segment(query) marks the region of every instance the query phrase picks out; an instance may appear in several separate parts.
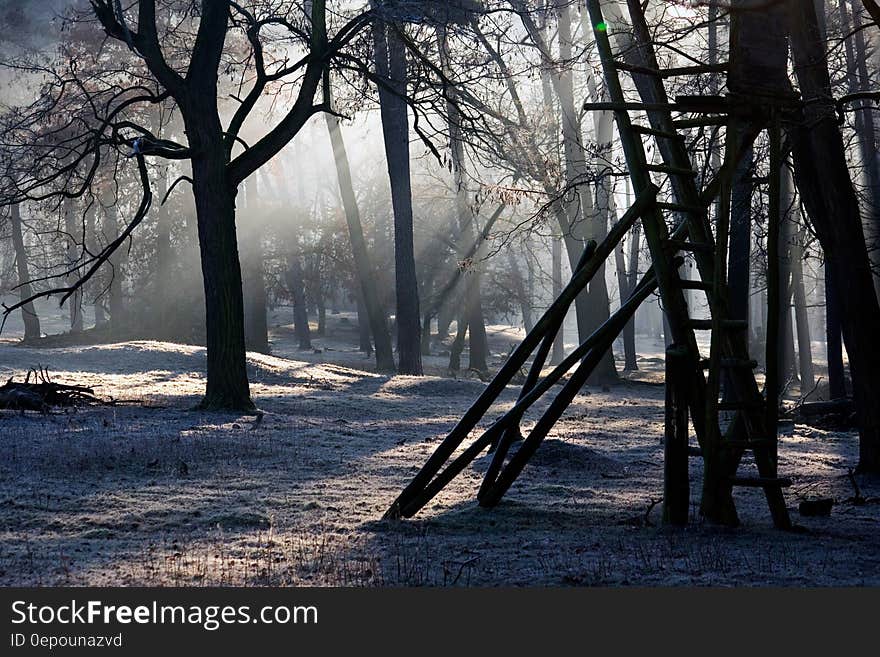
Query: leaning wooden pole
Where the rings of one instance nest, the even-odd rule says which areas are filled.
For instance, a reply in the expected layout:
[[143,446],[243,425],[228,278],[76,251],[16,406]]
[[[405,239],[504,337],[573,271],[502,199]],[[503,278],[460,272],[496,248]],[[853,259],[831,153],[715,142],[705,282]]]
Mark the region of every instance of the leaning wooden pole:
[[517,373],[540,342],[556,323],[556,319],[560,314],[564,315],[579,293],[591,280],[617,244],[637,219],[654,204],[658,188],[650,184],[637,198],[635,202],[611,230],[584,267],[580,268],[550,307],[538,321],[533,329],[517,347],[490,383],[453,429],[441,443],[422,468],[400,494],[385,513],[384,518],[400,518],[402,509],[425,488],[484,415],[493,402]]
[[[534,357],[518,397],[519,402],[537,385],[541,372],[565,319],[565,314],[560,314],[555,319],[554,324],[549,327]],[[489,450],[494,451],[500,443],[510,444],[520,437],[519,426],[520,418],[516,418],[509,425],[500,440],[495,440]],[[588,262],[595,252],[595,242],[587,245],[575,270],[575,274]]]
[[[437,494],[485,449],[502,435],[514,420],[518,421],[526,410],[557,383],[580,361],[598,348],[600,355],[608,349],[619,331],[619,321],[630,318],[645,299],[656,290],[657,283],[653,270],[649,270],[632,294],[622,307],[569,355],[504,415],[493,423],[488,429],[446,467],[418,494],[405,506],[400,507],[399,514],[403,517],[410,517],[416,513]],[[487,488],[485,484],[477,498],[482,502],[481,495],[495,484],[494,477]],[[503,455],[496,451],[494,459],[503,461]],[[589,375],[596,363],[585,370],[585,376]]]
[[637,308],[657,286],[657,279],[652,275],[650,286],[644,285],[631,296],[629,301],[600,326],[593,335],[599,338],[548,408],[540,418],[520,447],[500,473],[495,481],[484,489],[483,494],[477,498],[482,507],[492,507],[496,505],[519,476],[546,436],[572,402],[576,394],[582,389],[590,375],[600,362],[605,353]]

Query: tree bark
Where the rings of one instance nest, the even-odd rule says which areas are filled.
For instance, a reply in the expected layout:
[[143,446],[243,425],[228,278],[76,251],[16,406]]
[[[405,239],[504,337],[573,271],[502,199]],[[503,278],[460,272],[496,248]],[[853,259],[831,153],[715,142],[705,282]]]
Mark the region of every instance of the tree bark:
[[[167,206],[159,204],[156,211],[156,239],[155,244],[156,254],[155,282],[154,291],[155,297],[158,301],[157,306],[158,311],[157,318],[159,332],[167,330],[167,326],[174,321],[168,316],[170,308],[166,301],[174,296],[172,288],[172,268],[174,264],[174,255],[172,250],[171,237],[172,217]],[[168,185],[168,172],[167,167],[161,167],[159,171],[157,190],[157,195],[160,203],[166,196]]]
[[[858,101],[854,106],[856,110],[854,117],[864,178],[867,185],[867,200],[865,211],[864,226],[869,256],[873,269],[875,292],[880,296],[880,163],[878,159],[874,115],[874,105],[869,101]],[[861,9],[852,4],[852,36],[844,41],[847,64],[848,93],[870,92],[870,78],[868,70],[868,52],[862,27]],[[842,34],[847,35],[850,31],[850,23],[846,0],[840,0],[839,4]]]
[[751,206],[753,190],[752,176],[753,158],[753,150],[750,145],[737,167],[732,187],[728,269],[729,293],[728,301],[730,318],[749,320],[749,307],[751,267]]
[[[455,204],[459,230],[459,256],[463,258],[467,250],[474,242],[477,231],[476,220],[468,199],[467,180],[467,173],[464,155],[464,143],[461,123],[462,117],[458,107],[458,100],[455,86],[451,85],[446,91],[446,108],[448,123],[453,179],[456,200]],[[476,255],[468,265],[469,270],[465,272],[463,289],[464,295],[463,313],[467,315],[469,342],[469,368],[482,373],[488,373],[488,344],[482,305],[481,290],[481,261],[479,248]],[[441,65],[450,78],[452,73],[448,57],[448,46],[445,27],[441,26],[438,29],[438,43]]]
[[[580,118],[574,103],[573,71],[571,67],[573,47],[571,9],[567,3],[559,3],[559,53],[562,69],[556,77],[555,86],[559,101],[567,189],[564,197],[569,224],[569,263],[574,269],[588,238],[601,242],[607,231],[607,222],[611,207],[610,180],[606,177],[599,183],[595,207],[589,190],[587,153],[583,143]],[[607,285],[603,266],[588,287],[585,302],[586,308],[578,315],[579,338],[582,342],[610,317]],[[613,354],[610,348],[602,357],[599,364],[588,378],[588,384],[596,385],[616,382],[618,378]],[[613,121],[608,114],[597,122],[598,161],[606,158],[610,149]]]
[[[552,296],[554,300],[558,298],[562,290],[562,248],[561,239],[554,235],[551,237],[552,243],[551,249],[552,269]],[[550,362],[553,366],[561,363],[565,356],[564,329],[564,319],[560,326],[553,344]],[[581,292],[579,297],[583,296]]]
[[390,88],[379,85],[380,109],[388,170],[390,178],[394,225],[396,316],[398,359],[398,370],[400,374],[422,375],[419,299],[414,251],[413,218],[409,154],[409,132],[405,97],[407,89],[405,47],[394,26],[387,26],[378,20],[374,25],[374,53],[378,74]]
[[786,389],[788,382],[798,379],[797,365],[795,357],[794,336],[792,321],[792,303],[793,289],[792,266],[792,245],[796,238],[796,227],[793,212],[795,204],[793,184],[788,166],[784,162],[779,173],[781,182],[780,189],[779,246],[779,325],[780,347],[777,351],[778,358],[779,386],[780,393]]
[[306,302],[304,276],[300,253],[289,253],[287,260],[287,285],[293,307],[294,331],[300,350],[312,350],[310,331]]
[[507,252],[508,265],[515,293],[520,306],[521,314],[523,323],[526,333],[530,331],[534,324],[532,315],[531,298],[530,292],[511,248]]
[[[124,253],[123,249],[117,249],[110,257],[108,261],[110,278],[108,288],[108,306],[111,330],[118,333],[122,330],[125,319],[125,305],[123,295],[123,286],[124,274],[123,269]],[[119,200],[114,194],[105,194],[105,202],[101,229],[106,243],[112,242],[118,238],[119,234],[118,205]]]
[[[626,243],[622,242],[615,250],[615,260],[618,285],[618,294],[621,304],[630,296],[631,292],[627,270],[625,264],[625,255]],[[625,330],[622,335],[624,347],[624,371],[632,371],[638,369],[636,359],[634,337],[634,332]],[[627,323],[627,327],[632,327],[632,319]]]
[[[66,234],[66,254],[67,266],[72,272],[67,278],[72,285],[79,277],[79,270],[76,266],[79,256],[77,249],[76,237],[78,230],[72,199],[66,198],[62,204]],[[68,301],[68,308],[71,332],[76,333],[83,331],[83,312],[82,305],[83,297],[81,287],[71,295]]]
[[[550,118],[547,138],[553,149],[553,161],[558,157],[558,142],[560,129],[562,127],[565,162],[560,162],[560,167],[565,170],[566,186],[570,185],[569,178],[584,183],[586,158],[583,153],[579,159],[575,157],[578,135],[574,126],[580,124],[574,111],[573,84],[569,70],[567,80],[563,79],[565,74],[550,75],[550,67],[554,65],[547,44],[548,40],[529,17],[528,13],[522,13],[523,23],[542,53],[546,64],[540,71],[542,86],[543,112]],[[574,222],[568,212],[573,208],[576,213],[583,213],[586,209],[581,206],[581,186],[575,185],[567,190],[562,200],[558,199],[559,183],[548,176],[546,171],[540,171],[546,194],[553,199],[552,210],[562,238],[570,268],[574,269],[583,250],[586,226],[575,216]],[[589,289],[585,289],[574,302],[579,338],[584,339],[591,333],[587,328],[590,324]],[[564,112],[563,107],[567,107],[571,119],[561,126],[558,119]],[[563,336],[560,332],[559,339],[554,343],[553,360],[561,348]],[[520,1],[514,5],[521,11],[526,12],[525,5]],[[593,205],[588,191],[582,199]],[[523,109],[521,122],[527,120]],[[558,104],[553,100],[554,88]],[[545,27],[543,32],[549,32],[549,28]]]
[[255,408],[250,396],[246,367],[242,281],[236,232],[235,189],[230,180],[225,162],[222,128],[216,106],[216,95],[201,95],[184,114],[189,139],[194,152],[192,159],[193,191],[197,216],[206,313],[207,378],[206,393],[200,405],[203,410],[228,409],[250,411]]
[[357,310],[359,350],[365,352],[367,356],[371,356],[373,352],[369,319],[365,304],[359,289],[355,294]]
[[833,264],[832,281],[840,300],[844,339],[849,357],[860,435],[859,471],[880,473],[880,404],[876,404],[876,391],[880,386],[880,351],[875,346],[880,330],[880,305],[874,292],[873,279],[862,227],[858,201],[848,171],[844,146],[837,119],[821,31],[814,5],[808,2],[788,2],[795,72],[804,98],[819,99],[804,106],[804,122],[791,130],[796,178],[802,197],[827,259]]
[[[635,288],[639,279],[639,258],[640,224],[637,222],[630,231],[628,278],[628,289],[631,293]],[[635,331],[635,316],[628,320],[623,333],[625,349],[627,344],[631,345],[629,354],[625,356],[625,362],[624,369],[628,371],[638,371]],[[629,204],[629,182],[627,178],[627,204]]]
[[[10,215],[13,246],[17,271],[20,300],[30,299],[33,293],[30,278],[28,259],[23,237],[22,223],[19,204],[10,206]],[[41,335],[40,321],[32,302],[28,302],[21,307],[22,316],[24,327],[24,341],[40,339]]]
[[798,353],[801,397],[812,391],[815,384],[815,377],[812,359],[811,334],[807,309],[806,294],[803,269],[803,245],[806,233],[805,228],[798,232],[791,252],[792,268],[792,281],[797,331]]
[[832,400],[846,397],[845,371],[843,361],[841,305],[834,281],[833,268],[831,261],[826,260],[824,268],[824,276],[826,328],[826,357],[828,373],[829,391],[829,396]]
[[[361,221],[346,149],[338,117],[326,112],[325,117],[332,147],[340,194],[343,204],[360,294],[358,296],[359,304],[363,305],[375,348],[376,367],[378,372],[393,372],[395,367],[391,337],[375,283],[375,271],[369,255]],[[331,102],[329,84],[325,84],[325,101]]]
[[[108,321],[103,302],[105,289],[105,282],[101,272],[97,272],[92,280],[93,284],[90,287],[94,317],[94,328],[104,327]],[[93,254],[99,253],[101,249],[101,242],[98,237],[97,220],[97,209],[94,205],[87,212],[85,219],[85,228],[86,246],[89,252]]]

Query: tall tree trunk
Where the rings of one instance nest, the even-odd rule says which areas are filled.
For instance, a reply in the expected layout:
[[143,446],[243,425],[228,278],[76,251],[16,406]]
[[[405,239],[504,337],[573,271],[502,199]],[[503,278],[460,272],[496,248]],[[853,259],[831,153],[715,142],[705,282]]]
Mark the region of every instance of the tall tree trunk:
[[[575,234],[567,206],[573,205],[578,212],[583,211],[579,203],[573,203],[574,197],[579,198],[581,186],[568,191],[567,197],[568,203],[564,204],[557,198],[559,194],[559,183],[546,175],[547,171],[542,171],[544,189],[548,196],[553,199],[552,210],[557,223],[571,268],[575,269],[584,247],[584,236]],[[558,144],[560,128],[558,119],[561,112],[562,98],[566,96],[559,74],[551,78],[548,65],[552,63],[546,41],[536,26],[533,30],[533,37],[544,53],[548,66],[542,67],[540,71],[542,86],[543,111],[546,117],[550,117],[547,138],[554,148],[553,157],[554,163],[558,155]],[[575,309],[579,338],[584,339],[590,332],[589,288],[585,288],[575,299]],[[578,135],[572,129],[573,122],[577,122],[576,117],[564,129],[569,136],[568,149],[573,150]],[[556,356],[564,351],[563,335],[561,331],[555,343],[551,363]],[[565,168],[566,179],[570,174],[576,178],[578,174],[560,161],[560,168]],[[585,156],[580,159],[580,167],[585,168]],[[554,102],[553,93],[554,86],[559,105]],[[573,107],[573,89],[568,103]],[[586,227],[581,223],[577,227],[582,233]],[[571,161],[574,166],[577,162],[572,153]],[[516,6],[525,8],[520,1]],[[588,192],[585,197],[592,203]],[[549,33],[549,25],[544,31]],[[524,17],[524,24],[529,25]]]
[[[640,223],[636,222],[630,233],[628,277],[628,291],[632,291],[636,288],[639,278],[639,257]],[[625,356],[625,362],[624,369],[630,371],[638,370],[635,334],[635,316],[628,320],[623,332],[625,351],[627,344],[631,345],[629,354]],[[628,203],[630,198],[630,182],[627,178],[627,197]]]
[[316,334],[321,337],[325,337],[327,333],[326,316],[326,298],[323,293],[324,288],[323,281],[319,278],[318,284],[315,288],[317,291],[317,319]]
[[[166,301],[174,297],[176,291],[172,289],[174,257],[172,249],[171,238],[172,219],[170,211],[166,205],[159,204],[156,210],[156,238],[155,245],[156,255],[154,275],[155,279],[154,294],[157,301],[157,314],[156,318],[158,331],[163,334],[175,320],[169,316],[172,311],[171,304]],[[159,203],[166,197],[168,185],[168,167],[160,167],[157,186],[157,195]]]
[[826,319],[826,356],[830,399],[838,399],[846,397],[845,371],[843,361],[842,328],[841,305],[836,286],[834,282],[833,264],[827,259],[824,268],[825,311]]
[[[108,293],[108,305],[112,330],[117,333],[122,330],[125,319],[124,314],[123,282],[124,278],[123,266],[124,249],[117,249],[108,259],[110,279]],[[109,205],[105,206],[102,224],[102,230],[106,242],[111,243],[119,237],[118,199],[112,199]]]
[[488,374],[488,343],[481,298],[479,293],[480,281],[480,272],[473,272],[471,280],[465,279],[468,318],[467,320],[469,341],[468,365],[470,370],[486,375]]
[[466,332],[468,327],[466,316],[460,315],[457,322],[456,334],[450,348],[450,355],[448,367],[449,373],[455,375],[460,371],[461,365],[461,355],[464,348]]
[[[100,275],[104,272],[98,272],[92,279],[90,290],[94,315],[94,324],[95,328],[103,327],[108,321],[103,303],[104,291],[104,277]],[[99,253],[102,247],[98,237],[97,220],[97,207],[101,205],[96,204],[87,210],[85,218],[85,237],[87,250],[93,254]],[[157,295],[157,299],[164,298]]]
[[779,243],[779,326],[781,346],[778,352],[779,389],[781,393],[787,386],[788,382],[797,379],[792,318],[792,292],[793,294],[791,251],[792,245],[796,238],[796,229],[794,213],[795,203],[793,184],[788,166],[784,163],[780,168],[780,213],[779,224],[780,228]]
[[[360,293],[358,297],[359,303],[363,305],[375,348],[376,367],[378,372],[393,372],[395,367],[391,337],[375,283],[375,271],[369,256],[352,179],[349,161],[340,125],[339,118],[329,113],[324,114],[331,142],[340,193],[344,209]],[[333,102],[330,94],[329,83],[325,82],[325,102]]]
[[[446,101],[453,179],[456,197],[456,213],[458,221],[459,235],[458,243],[459,257],[464,258],[467,250],[474,242],[478,230],[475,217],[468,199],[467,178],[461,122],[462,118],[458,108],[457,91],[453,84],[446,91]],[[488,344],[482,307],[481,290],[481,258],[474,257],[468,271],[465,272],[463,289],[464,295],[463,313],[467,315],[469,342],[469,368],[482,373],[488,372]],[[445,27],[441,25],[438,29],[438,44],[441,64],[447,76],[452,77],[451,67],[448,59],[448,45]]]
[[734,177],[731,194],[731,209],[728,270],[729,292],[729,312],[731,318],[749,320],[749,309],[751,266],[751,206],[753,190],[752,176],[753,158],[753,150],[750,146],[738,164]]
[[[10,215],[13,246],[17,271],[20,300],[30,299],[33,293],[30,281],[30,277],[28,259],[23,237],[22,223],[19,204],[10,206]],[[40,321],[32,302],[28,302],[21,307],[22,316],[24,327],[24,341],[40,339],[41,335]]]
[[520,306],[523,323],[526,333],[530,332],[534,324],[532,313],[530,292],[514,255],[513,250],[509,248],[507,252],[508,265],[513,283],[514,291]]
[[807,307],[803,268],[803,246],[806,233],[805,229],[800,229],[795,239],[791,254],[793,295],[797,329],[798,355],[801,396],[805,395],[812,390],[815,384],[815,378],[812,358],[811,335]]
[[[615,250],[615,260],[618,285],[618,293],[620,302],[622,305],[630,295],[629,279],[625,264],[625,258],[626,242],[622,241],[619,246]],[[634,337],[634,332],[630,331],[624,330],[622,335],[624,347],[624,371],[638,370],[636,360]],[[631,326],[632,321],[627,323],[627,327]]]
[[409,132],[405,97],[407,90],[405,47],[394,25],[388,26],[377,20],[373,28],[375,60],[378,74],[390,88],[379,86],[380,109],[388,170],[390,178],[394,225],[396,316],[398,359],[398,370],[401,374],[422,375],[419,299],[413,240],[413,216],[409,154]]
[[365,352],[369,357],[373,352],[373,348],[371,338],[370,324],[365,304],[360,289],[355,293],[356,301],[358,326],[359,346],[359,350]]
[[[552,269],[552,297],[554,300],[558,298],[562,291],[563,286],[562,279],[562,248],[561,239],[555,235],[551,237],[552,243],[551,249]],[[565,339],[564,320],[560,325],[552,346],[550,365],[556,365],[562,362],[565,357]],[[583,296],[582,293],[579,298]]]
[[310,350],[312,346],[306,302],[305,284],[301,257],[300,253],[289,253],[287,259],[287,285],[293,307],[294,331],[300,350]]
[[437,331],[436,340],[441,341],[447,339],[449,336],[450,327],[454,319],[454,311],[451,303],[445,303],[438,309],[437,316]]
[[[66,260],[68,268],[72,273],[67,277],[70,284],[75,283],[79,277],[79,270],[76,266],[79,256],[77,247],[76,236],[82,232],[77,224],[72,198],[65,198],[62,204],[66,234]],[[83,331],[83,302],[82,287],[69,296],[68,307],[71,332],[76,333]]]
[[184,114],[188,136],[194,153],[192,158],[193,190],[197,217],[205,302],[207,361],[207,376],[206,393],[200,407],[207,410],[220,409],[253,410],[247,375],[241,271],[236,232],[235,190],[228,177],[223,144],[223,136],[214,94],[201,95]]
[[[858,101],[854,106],[856,110],[854,116],[856,133],[858,140],[864,179],[867,184],[867,200],[865,211],[864,227],[870,260],[873,268],[875,292],[880,296],[880,164],[878,158],[874,116],[874,104],[870,101]],[[844,35],[851,33],[851,37],[844,40],[847,70],[848,93],[869,92],[871,82],[868,70],[868,56],[861,16],[862,7],[852,3],[852,24],[850,25],[849,14],[846,0],[839,0],[841,30]]]
[[535,288],[535,264],[534,259],[531,255],[531,248],[526,258],[527,277],[526,284],[526,298],[528,301],[528,322],[525,315],[523,318],[525,326],[527,332],[530,332],[534,326],[534,310]]
[[[611,207],[610,180],[604,178],[598,187],[598,197],[595,207],[588,186],[588,162],[581,132],[581,122],[574,101],[574,77],[571,63],[573,47],[571,9],[567,3],[559,3],[558,13],[559,41],[559,53],[562,69],[556,77],[555,88],[559,99],[567,191],[564,198],[569,221],[569,258],[572,269],[576,267],[587,239],[595,239],[600,243],[607,233],[607,222]],[[588,286],[586,300],[586,313],[579,313],[579,338],[582,342],[609,318],[609,304],[604,265],[596,274]],[[618,379],[612,350],[608,349],[588,379],[590,385],[610,383]],[[598,160],[606,159],[610,151],[613,121],[610,115],[597,117]]]
[[842,136],[838,124],[820,26],[813,3],[789,1],[788,5],[795,71],[803,97],[816,100],[804,106],[804,123],[793,126],[792,137],[796,181],[827,259],[833,263],[833,282],[840,299],[844,339],[849,357],[860,435],[859,471],[880,473],[880,404],[876,404],[876,390],[880,389],[880,349],[876,349],[876,339],[880,332],[880,308],[873,284],[873,279],[862,227],[858,201],[850,179]]

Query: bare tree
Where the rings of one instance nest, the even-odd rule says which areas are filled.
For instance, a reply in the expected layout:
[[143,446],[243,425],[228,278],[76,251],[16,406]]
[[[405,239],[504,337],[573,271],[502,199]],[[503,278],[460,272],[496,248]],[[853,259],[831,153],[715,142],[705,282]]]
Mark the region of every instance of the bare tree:
[[[191,167],[190,181],[195,201],[206,309],[207,385],[202,408],[253,410],[245,364],[242,282],[237,243],[235,200],[238,186],[289,143],[313,115],[327,109],[326,103],[314,101],[324,71],[370,21],[370,12],[359,13],[340,27],[333,38],[328,38],[325,1],[312,1],[307,15],[297,3],[250,2],[248,6],[229,0],[202,0],[193,11],[176,14],[174,3],[162,3],[159,15],[156,0],[139,0],[130,12],[110,0],[91,0],[92,10],[108,36],[129,49],[137,66],[126,76],[106,63],[86,85],[74,87],[82,93],[83,115],[88,109],[95,114],[87,122],[78,120],[65,127],[64,157],[56,153],[57,169],[47,173],[51,162],[45,157],[26,191],[34,193],[48,182],[80,172],[79,185],[61,190],[64,196],[81,195],[93,178],[106,148],[132,148],[145,193],[133,219],[94,261],[84,277],[55,292],[77,294],[85,279],[116,250],[148,211],[153,199],[145,157],[187,161]],[[268,88],[298,81],[298,90],[287,111],[252,144],[243,144],[239,133]],[[226,126],[221,119],[220,75],[227,39],[242,36],[247,46],[242,75],[249,83],[236,98],[239,103]],[[136,109],[172,103],[181,116],[186,136],[186,144],[158,137],[138,119]],[[293,63],[267,46],[265,34],[280,30],[307,53]],[[67,72],[72,81],[57,75],[56,97],[42,102],[44,116],[78,78],[75,70]],[[236,62],[227,62],[228,70],[236,70]],[[196,38],[189,40],[190,26]],[[173,49],[173,59],[165,53]]]

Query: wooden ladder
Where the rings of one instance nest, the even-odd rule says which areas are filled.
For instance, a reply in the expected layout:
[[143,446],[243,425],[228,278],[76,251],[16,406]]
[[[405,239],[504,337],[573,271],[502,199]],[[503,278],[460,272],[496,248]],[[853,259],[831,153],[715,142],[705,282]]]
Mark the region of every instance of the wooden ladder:
[[[644,231],[674,343],[685,346],[694,379],[690,402],[691,416],[705,463],[702,511],[712,520],[734,525],[738,521],[731,492],[733,486],[762,487],[776,528],[789,529],[791,524],[782,490],[792,482],[777,475],[776,395],[772,394],[773,408],[767,408],[752,371],[756,364],[748,355],[747,321],[729,317],[726,276],[726,249],[729,224],[729,178],[738,157],[736,139],[728,138],[720,177],[705,194],[698,191],[696,174],[678,127],[705,121],[727,125],[729,136],[737,119],[719,113],[724,110],[723,98],[690,99],[682,103],[670,103],[662,80],[678,75],[704,71],[698,67],[661,70],[653,51],[643,15],[632,11],[636,46],[627,49],[629,62],[616,62],[598,0],[586,0],[610,100],[597,105],[613,110],[634,190],[638,195],[653,184],[652,176],[663,176],[669,181],[675,203],[657,203],[642,215]],[[706,294],[711,320],[691,318],[683,291],[692,289]],[[699,280],[682,280],[672,258],[681,251],[691,254],[697,266]],[[752,451],[759,473],[757,477],[736,476],[739,464],[746,450]],[[618,72],[623,71],[632,76],[642,103],[627,102]],[[702,359],[694,331],[711,330],[710,355]],[[715,237],[711,230],[707,208],[716,196],[715,190],[721,190]],[[642,139],[653,139],[663,164],[649,162]],[[716,115],[707,119],[673,120],[673,110]],[[725,411],[735,412],[735,417],[722,434],[719,415]],[[649,125],[633,124],[630,111],[644,111]],[[667,227],[666,213],[681,218],[670,233]],[[726,400],[719,400],[723,372]]]

